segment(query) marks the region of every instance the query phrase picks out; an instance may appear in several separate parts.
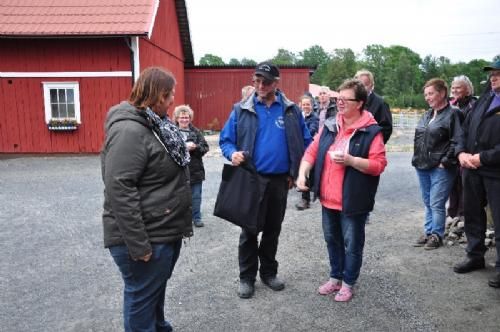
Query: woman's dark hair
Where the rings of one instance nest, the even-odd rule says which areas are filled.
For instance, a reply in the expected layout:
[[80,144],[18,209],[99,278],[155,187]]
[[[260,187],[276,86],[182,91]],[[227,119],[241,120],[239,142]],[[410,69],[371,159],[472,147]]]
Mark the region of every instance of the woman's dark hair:
[[171,93],[175,86],[176,82],[175,78],[172,73],[161,68],[157,67],[149,67],[142,72],[134,85],[129,98],[129,102],[136,107],[140,109],[145,109],[149,107],[151,108],[159,103],[161,97],[166,97]]
[[358,79],[353,78],[355,79],[348,79],[343,82],[338,88],[337,91],[343,90],[350,89],[354,91],[355,98],[357,101],[361,101],[362,103],[361,112],[363,109],[368,97],[368,94],[366,89],[362,82]]
[[424,91],[425,89],[426,88],[432,86],[436,91],[441,92],[445,91],[445,97],[449,96],[448,95],[448,87],[447,83],[443,80],[439,78],[432,78],[426,82],[423,88]]

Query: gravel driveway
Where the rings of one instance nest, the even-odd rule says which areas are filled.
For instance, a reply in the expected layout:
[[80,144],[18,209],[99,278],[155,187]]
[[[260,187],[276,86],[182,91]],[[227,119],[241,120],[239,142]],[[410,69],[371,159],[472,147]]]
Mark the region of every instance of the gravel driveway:
[[[280,275],[287,283],[284,291],[275,293],[257,281],[255,297],[248,300],[240,300],[236,294],[238,282],[237,248],[239,231],[237,227],[212,216],[223,160],[215,150],[205,160],[207,175],[203,195],[204,228],[196,229],[195,236],[186,243],[167,290],[166,312],[176,331],[471,331],[498,331],[500,326],[500,291],[487,287],[487,280],[493,272],[494,253],[491,249],[487,254],[488,269],[465,275],[452,273],[452,265],[464,257],[464,250],[459,246],[445,247],[432,251],[412,247],[411,243],[419,234],[423,220],[423,210],[414,171],[410,165],[411,154],[406,152],[389,152],[389,165],[381,179],[376,206],[368,224],[363,268],[351,303],[335,303],[332,298],[317,295],[316,289],[328,276],[327,254],[321,228],[319,203],[313,204],[311,209],[300,212],[293,208],[300,195],[291,190],[278,253]],[[108,252],[102,247],[101,210],[103,189],[98,156],[66,156],[62,157],[25,157],[0,159],[0,250],[2,257],[0,268],[0,331],[121,331],[122,280]]]

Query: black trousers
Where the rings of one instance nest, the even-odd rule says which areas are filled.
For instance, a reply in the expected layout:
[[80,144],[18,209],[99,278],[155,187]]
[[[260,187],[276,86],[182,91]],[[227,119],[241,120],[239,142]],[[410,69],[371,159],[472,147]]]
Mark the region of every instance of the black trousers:
[[487,249],[484,243],[487,225],[486,206],[488,202],[491,210],[495,229],[495,236],[497,256],[496,265],[496,271],[500,272],[500,179],[481,176],[477,171],[464,169],[462,176],[463,180],[464,202],[465,231],[468,241],[466,251],[469,258],[474,258],[483,257]]
[[260,275],[262,279],[277,275],[278,263],[275,258],[277,252],[278,244],[278,240],[281,230],[281,225],[283,221],[287,204],[288,186],[287,175],[277,175],[275,176],[263,176],[268,182],[262,203],[259,220],[263,220],[260,244],[258,240],[258,234],[253,234],[243,229],[240,235],[239,246],[239,257],[240,279],[254,282],[259,268],[259,259],[260,261]]
[[461,177],[462,171],[460,167],[457,170],[457,175],[454,181],[453,186],[450,192],[449,199],[449,205],[447,211],[447,215],[452,218],[459,217],[463,216],[463,196],[462,179],[462,175]]

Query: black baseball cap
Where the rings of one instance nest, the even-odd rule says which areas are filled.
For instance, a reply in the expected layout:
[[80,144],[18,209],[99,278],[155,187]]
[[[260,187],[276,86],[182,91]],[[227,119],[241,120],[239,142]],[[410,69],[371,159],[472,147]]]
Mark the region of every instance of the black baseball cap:
[[485,71],[500,70],[500,60],[496,60],[498,61],[493,62],[488,66],[486,66],[482,69]]
[[280,75],[278,67],[270,62],[262,62],[257,65],[255,71],[254,75],[260,75],[269,80],[278,80],[280,77]]

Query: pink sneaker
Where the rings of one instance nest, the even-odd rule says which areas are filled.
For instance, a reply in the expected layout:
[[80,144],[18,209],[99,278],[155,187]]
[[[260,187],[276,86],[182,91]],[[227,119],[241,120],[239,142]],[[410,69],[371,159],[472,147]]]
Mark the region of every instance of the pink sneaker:
[[334,300],[338,302],[346,302],[352,299],[353,295],[352,289],[348,287],[342,287],[338,293],[335,296]]
[[328,280],[328,281],[318,288],[318,290],[319,294],[324,295],[328,295],[340,290],[341,288],[341,284],[337,283],[333,283],[332,281]]

